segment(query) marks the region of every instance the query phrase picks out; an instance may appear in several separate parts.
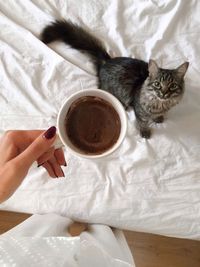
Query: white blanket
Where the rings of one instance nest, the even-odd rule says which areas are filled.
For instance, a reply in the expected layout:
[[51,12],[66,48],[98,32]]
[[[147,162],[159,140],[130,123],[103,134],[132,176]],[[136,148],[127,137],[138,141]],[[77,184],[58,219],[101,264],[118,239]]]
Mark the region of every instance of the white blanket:
[[152,57],[163,67],[174,68],[185,61],[190,61],[190,66],[185,78],[186,90],[183,101],[168,113],[167,120],[161,125],[155,126],[151,140],[145,140],[140,137],[135,127],[135,116],[133,111],[128,112],[128,131],[124,142],[116,152],[104,160],[92,161],[72,156],[69,152],[65,150],[68,166],[65,170],[66,179],[51,179],[42,168],[33,167],[21,186],[11,198],[0,206],[1,209],[33,213],[55,213],[88,222],[108,224],[120,228],[195,239],[200,239],[200,114],[200,44],[199,40],[200,28],[200,2],[193,0],[188,1],[174,0],[108,0],[97,1],[93,0],[32,0],[0,1],[0,128],[2,133],[9,129],[45,129],[55,124],[58,111],[64,99],[76,91],[98,87],[93,65],[88,57],[59,42],[47,46],[40,41],[39,34],[46,25],[55,19],[63,18],[70,19],[88,29],[103,41],[109,53],[113,56],[130,56],[148,61]]
[[9,231],[0,236],[0,261],[1,267],[28,267],[42,267],[46,266],[51,267],[65,267],[63,266],[72,267],[135,267],[134,260],[122,231],[117,229],[112,229],[105,225],[97,225],[99,224],[90,225],[78,236],[70,236],[69,227],[72,223],[71,219],[53,214],[46,214],[44,215],[34,215],[29,218]]

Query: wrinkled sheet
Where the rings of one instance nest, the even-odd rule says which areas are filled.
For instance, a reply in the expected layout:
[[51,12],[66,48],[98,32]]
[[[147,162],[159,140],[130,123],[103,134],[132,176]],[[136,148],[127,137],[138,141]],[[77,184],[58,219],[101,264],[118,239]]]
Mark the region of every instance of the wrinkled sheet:
[[174,68],[185,61],[189,61],[190,65],[185,78],[186,90],[183,101],[169,112],[165,122],[161,125],[155,125],[152,138],[148,141],[141,138],[135,127],[135,116],[133,111],[128,111],[128,129],[126,137],[122,145],[115,153],[104,159],[94,161],[78,158],[65,151],[69,166],[64,169],[66,179],[51,179],[42,168],[33,167],[20,187],[9,200],[0,205],[0,209],[33,213],[55,213],[78,220],[94,223],[102,223],[121,228],[184,238],[200,239],[200,92],[200,46],[199,42],[200,24],[200,2],[193,0],[188,1],[174,0],[129,0],[125,1],[117,0],[90,1],[84,0],[51,0],[0,1],[0,125],[1,133],[9,129],[44,129],[56,124],[57,115],[63,100],[76,91],[98,87],[93,65],[89,58],[59,42],[47,46],[40,41],[39,36],[43,27],[55,19],[68,18],[88,29],[103,41],[108,52],[113,56],[129,56],[139,58],[147,61],[151,58],[155,59],[161,67]]

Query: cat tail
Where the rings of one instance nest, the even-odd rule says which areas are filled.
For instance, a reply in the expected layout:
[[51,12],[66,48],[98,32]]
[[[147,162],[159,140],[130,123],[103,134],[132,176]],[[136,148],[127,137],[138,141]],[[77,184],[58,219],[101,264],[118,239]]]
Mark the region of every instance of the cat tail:
[[106,51],[100,40],[93,36],[81,27],[69,21],[63,20],[58,20],[44,28],[43,32],[42,30],[41,38],[44,43],[47,44],[51,42],[59,40],[62,41],[73,48],[85,53],[90,56],[94,63],[98,72],[99,72],[100,66],[104,63],[111,58],[107,52]]

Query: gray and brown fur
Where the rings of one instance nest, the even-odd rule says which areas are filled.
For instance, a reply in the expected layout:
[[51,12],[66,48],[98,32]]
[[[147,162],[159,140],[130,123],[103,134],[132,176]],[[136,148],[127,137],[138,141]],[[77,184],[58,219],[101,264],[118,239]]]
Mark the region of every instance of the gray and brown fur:
[[41,36],[44,43],[49,43],[58,40],[62,41],[74,48],[89,55],[94,62],[99,80],[99,88],[108,91],[117,97],[126,109],[130,106],[133,107],[135,112],[137,123],[141,136],[145,138],[150,138],[151,134],[150,126],[153,121],[157,123],[163,122],[166,113],[181,100],[184,92],[184,76],[190,63],[186,62],[175,69],[165,69],[159,68],[155,61],[151,60],[147,63],[141,60],[127,57],[119,57],[111,58],[100,41],[81,27],[66,20],[61,21],[57,21],[46,27],[43,31]]

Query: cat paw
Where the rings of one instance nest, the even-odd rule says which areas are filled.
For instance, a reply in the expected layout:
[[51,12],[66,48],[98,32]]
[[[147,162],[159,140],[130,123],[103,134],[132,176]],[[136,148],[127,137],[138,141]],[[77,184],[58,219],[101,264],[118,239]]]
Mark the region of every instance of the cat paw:
[[142,129],[141,131],[140,129],[140,134],[142,138],[149,139],[151,136],[151,130],[149,129]]
[[163,123],[164,119],[164,116],[158,116],[160,117],[156,117],[153,121],[156,123]]

